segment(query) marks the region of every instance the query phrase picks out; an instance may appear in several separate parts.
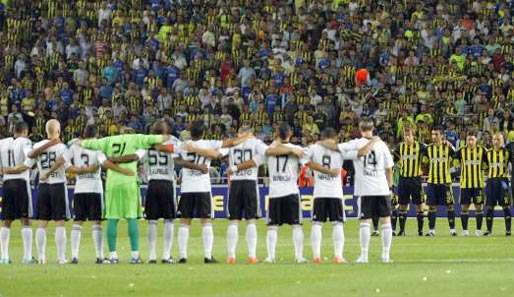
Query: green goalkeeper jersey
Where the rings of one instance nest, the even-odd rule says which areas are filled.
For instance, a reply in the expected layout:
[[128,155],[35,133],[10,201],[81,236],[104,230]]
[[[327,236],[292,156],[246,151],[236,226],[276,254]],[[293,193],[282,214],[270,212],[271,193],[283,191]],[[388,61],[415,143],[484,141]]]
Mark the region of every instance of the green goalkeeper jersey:
[[[147,149],[153,146],[153,145],[162,143],[164,139],[162,135],[123,134],[125,135],[119,135],[97,139],[90,139],[82,141],[81,146],[87,149],[95,150],[99,150],[109,157],[114,156],[121,156],[135,154],[138,149]],[[107,186],[114,186],[122,184],[137,182],[137,174],[134,176],[127,176],[119,173],[112,170],[108,170],[107,175]],[[137,173],[137,161],[128,163],[120,164],[120,166],[131,170],[135,173]]]

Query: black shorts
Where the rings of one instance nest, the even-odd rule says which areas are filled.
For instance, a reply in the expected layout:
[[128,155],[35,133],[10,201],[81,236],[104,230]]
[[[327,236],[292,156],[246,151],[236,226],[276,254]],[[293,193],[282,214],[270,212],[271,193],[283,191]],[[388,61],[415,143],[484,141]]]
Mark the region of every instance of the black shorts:
[[145,219],[150,220],[166,219],[171,220],[177,217],[176,205],[175,196],[175,187],[172,181],[166,180],[150,180],[149,182],[145,200]]
[[400,205],[408,205],[411,201],[416,205],[422,204],[421,189],[422,191],[421,178],[419,177],[413,177],[409,178],[405,177],[400,177],[399,180],[397,191]]
[[328,220],[331,222],[343,222],[345,217],[344,215],[343,200],[339,198],[323,198],[315,198],[313,207],[312,216],[312,221],[319,222],[325,222]]
[[98,193],[78,193],[73,195],[73,199],[74,221],[98,221],[102,220],[103,216],[103,199],[102,194]]
[[237,180],[231,182],[229,190],[227,217],[231,220],[239,220],[244,219],[248,220],[252,219],[256,219],[260,217],[260,207],[258,189],[256,181],[250,180]]
[[298,194],[287,195],[287,196],[271,198],[269,199],[267,217],[267,225],[277,225],[279,226],[283,224],[296,225],[301,224],[301,217],[302,219],[300,204],[300,198]]
[[437,206],[441,205],[446,206],[454,205],[454,201],[452,189],[446,184],[431,184],[429,183],[426,188],[427,200],[429,206]]
[[391,198],[388,194],[387,196],[363,196],[359,198],[359,219],[370,219],[378,217],[390,217],[392,212],[391,205]]
[[61,183],[57,184],[40,184],[39,189],[37,203],[37,214],[36,218],[39,220],[43,220],[47,221],[52,220],[57,221],[62,220],[66,220],[70,219],[71,215],[69,205],[67,189],[65,183]]
[[214,218],[214,214],[212,205],[211,192],[196,192],[194,193],[182,193],[179,200],[177,216],[181,218],[189,219],[196,218]]
[[31,190],[29,182],[23,179],[13,179],[4,181],[3,186],[3,197],[1,201],[1,218],[4,220],[14,220],[22,218],[31,218],[33,215],[32,199]]
[[509,190],[508,179],[506,178],[490,178],[487,183],[485,190],[486,196],[486,205],[490,207],[495,207],[493,206],[499,205],[503,207],[510,205],[511,199]]
[[461,188],[460,203],[462,205],[467,205],[472,203],[475,204],[479,204],[479,205],[484,203],[483,193],[483,189],[475,188]]

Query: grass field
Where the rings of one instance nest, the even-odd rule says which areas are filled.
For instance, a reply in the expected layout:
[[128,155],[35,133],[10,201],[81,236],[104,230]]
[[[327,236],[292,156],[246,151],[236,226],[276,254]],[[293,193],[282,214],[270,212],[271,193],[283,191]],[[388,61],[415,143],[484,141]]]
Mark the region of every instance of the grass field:
[[[244,238],[244,228],[241,228],[238,252],[240,264],[235,265],[217,264],[208,266],[202,263],[202,247],[199,224],[195,222],[189,242],[189,263],[185,265],[128,265],[129,250],[125,223],[120,226],[119,252],[122,263],[118,265],[95,265],[89,225],[83,229],[80,264],[59,266],[55,262],[55,248],[52,231],[48,239],[49,260],[52,264],[27,266],[19,264],[21,257],[21,241],[17,223],[11,234],[11,257],[15,263],[7,266],[0,266],[0,297],[25,296],[213,296],[452,296],[514,296],[514,238],[506,238],[503,234],[503,221],[498,219],[495,223],[495,235],[491,237],[448,237],[446,220],[439,220],[437,238],[415,237],[415,220],[410,220],[408,226],[409,236],[394,239],[392,253],[393,264],[381,264],[379,258],[381,247],[381,237],[372,238],[370,252],[370,265],[335,265],[331,263],[332,250],[330,225],[324,227],[323,255],[328,258],[322,265],[306,264],[294,264],[291,231],[288,225],[279,230],[279,240],[277,248],[278,265],[260,264],[250,266],[246,264],[246,246]],[[351,261],[355,260],[359,252],[357,221],[352,220],[345,227],[346,240],[345,257]],[[217,220],[215,224],[215,257],[224,263],[226,220]],[[265,227],[262,221],[259,225],[259,238],[258,255],[262,260],[265,256]],[[310,223],[305,223],[305,245],[306,257],[310,257]],[[146,257],[146,223],[141,223],[142,253]],[[158,251],[160,256],[161,237],[159,238]],[[173,255],[177,254],[175,241]]]

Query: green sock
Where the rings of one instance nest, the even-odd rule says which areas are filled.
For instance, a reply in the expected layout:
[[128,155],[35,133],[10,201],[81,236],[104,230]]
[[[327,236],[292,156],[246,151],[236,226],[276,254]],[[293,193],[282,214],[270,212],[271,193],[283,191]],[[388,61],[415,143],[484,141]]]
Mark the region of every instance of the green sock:
[[119,220],[117,219],[108,219],[107,222],[107,231],[108,247],[110,252],[114,252],[116,251],[117,233],[117,227]]
[[138,220],[136,219],[128,219],[128,231],[130,240],[131,250],[132,251],[138,251],[139,249],[139,235]]

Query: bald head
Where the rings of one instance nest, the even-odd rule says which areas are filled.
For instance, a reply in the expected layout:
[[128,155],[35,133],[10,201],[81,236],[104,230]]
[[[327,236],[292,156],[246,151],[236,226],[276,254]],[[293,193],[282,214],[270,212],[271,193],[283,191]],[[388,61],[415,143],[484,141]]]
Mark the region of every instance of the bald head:
[[46,132],[49,139],[58,138],[61,130],[59,121],[55,119],[50,119],[52,120],[47,121],[46,126]]

